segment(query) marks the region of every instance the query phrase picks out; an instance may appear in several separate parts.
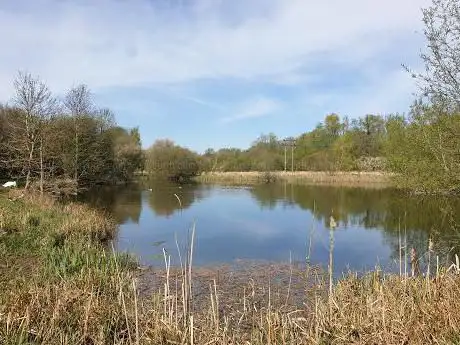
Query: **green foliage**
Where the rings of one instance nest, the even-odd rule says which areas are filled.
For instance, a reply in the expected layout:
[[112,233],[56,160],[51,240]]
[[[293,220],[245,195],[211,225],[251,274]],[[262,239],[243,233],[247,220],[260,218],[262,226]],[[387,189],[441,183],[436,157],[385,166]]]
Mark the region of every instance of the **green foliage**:
[[382,150],[383,139],[385,130],[385,120],[382,116],[374,115],[366,115],[354,123],[354,127],[352,130],[354,133],[354,150],[357,156],[359,157],[363,156],[374,157],[378,156]]
[[[367,115],[361,119],[353,120],[351,127],[347,118],[342,121],[338,114],[333,113],[326,116],[323,123],[319,123],[312,131],[304,133],[297,137],[292,139],[295,144],[294,150],[289,146],[283,146],[283,142],[273,133],[263,134],[246,150],[234,148],[221,149],[217,151],[209,149],[202,156],[202,170],[226,172],[231,171],[280,171],[285,170],[334,171],[340,170],[345,171],[364,169],[374,170],[383,168],[383,163],[377,167],[367,164],[358,164],[363,161],[362,157],[381,157],[383,153],[383,147],[385,140],[385,118],[378,115]],[[366,161],[383,161],[382,157],[377,159],[369,159]]]
[[200,160],[198,154],[179,146],[168,140],[158,140],[146,151],[146,169],[152,176],[161,177],[173,180],[185,180],[197,175],[199,173],[200,165]]
[[251,170],[251,163],[247,154],[243,151],[239,149],[229,148],[231,149],[222,149],[212,154],[208,153],[209,154],[205,157],[209,163],[210,171],[247,171]]
[[389,162],[392,170],[399,174],[398,183],[402,186],[422,192],[460,192],[460,135],[460,113],[447,113],[435,106],[418,106],[414,107],[410,121],[406,122],[399,118],[393,119],[388,126],[389,137],[387,151]]
[[332,141],[339,136],[342,130],[343,125],[341,124],[339,115],[334,113],[333,113],[326,116],[324,121],[324,125],[326,133],[330,141]]
[[290,146],[285,148],[274,134],[262,135],[246,150],[231,148],[216,151],[208,150],[201,157],[201,169],[207,171],[283,171],[285,159],[287,171],[291,170],[292,160],[294,164],[294,170],[327,171],[381,171],[386,170],[396,173],[396,182],[401,187],[423,192],[447,192],[452,193],[460,191],[460,112],[448,112],[443,105],[426,105],[416,102],[409,117],[399,114],[392,114],[385,117],[370,114],[350,122],[345,118],[342,122],[337,114],[327,115],[323,123],[319,123],[312,131],[304,133],[294,139],[296,145],[292,153]]
[[357,170],[356,159],[356,155],[353,151],[354,147],[354,137],[352,133],[347,132],[335,140],[332,146],[333,159],[336,164],[335,166],[336,170],[346,171]]
[[[52,344],[113,343],[114,336],[107,324],[115,320],[122,319],[123,308],[116,302],[120,292],[127,296],[128,288],[132,288],[131,280],[127,279],[132,268],[137,267],[137,262],[129,255],[110,253],[98,240],[92,241],[87,239],[87,218],[91,218],[95,228],[101,229],[107,221],[115,232],[115,224],[102,214],[84,206],[71,203],[64,206],[45,196],[34,198],[33,193],[20,200],[10,201],[4,195],[0,195],[0,224],[4,219],[5,233],[0,235],[0,302],[2,306],[0,336],[0,344]],[[32,310],[27,323],[11,323],[8,315],[17,315],[25,310]],[[62,233],[70,219],[75,223],[75,232],[71,238]],[[94,334],[87,338],[88,330],[94,328]],[[17,224],[12,233],[8,224]],[[10,217],[7,225],[5,217]]]
[[124,180],[129,180],[137,170],[144,168],[144,155],[141,146],[140,134],[138,128],[131,129],[130,131],[119,127],[113,127],[110,134],[113,147],[114,161],[115,170],[114,168],[115,177]]
[[[143,156],[138,128],[128,130],[116,126],[113,113],[108,109],[95,109],[91,100],[89,91],[84,85],[70,90],[64,102],[65,107],[52,108],[52,116],[43,117],[41,113],[30,111],[26,108],[16,108],[0,105],[0,177],[17,179],[24,179],[33,184],[43,178],[45,187],[53,192],[56,185],[53,181],[69,181],[69,186],[89,186],[99,183],[130,180],[136,171],[143,168]],[[27,125],[31,120],[38,124],[32,133],[27,132]]]
[[388,138],[386,151],[391,169],[398,173],[398,181],[401,186],[425,193],[460,193],[460,187],[460,112],[460,86],[459,82],[460,60],[460,18],[459,14],[460,8],[459,2],[455,0],[433,0],[431,6],[423,9],[424,34],[428,44],[420,56],[424,66],[424,73],[411,72],[412,77],[417,78],[421,98],[413,106],[410,118],[404,121],[400,118],[394,118],[387,124]]
[[245,154],[246,157],[241,157],[240,162],[246,165],[250,170],[261,171],[266,171],[281,170],[283,167],[283,160],[282,160],[279,141],[275,134],[270,133],[267,135],[262,134],[253,144]]

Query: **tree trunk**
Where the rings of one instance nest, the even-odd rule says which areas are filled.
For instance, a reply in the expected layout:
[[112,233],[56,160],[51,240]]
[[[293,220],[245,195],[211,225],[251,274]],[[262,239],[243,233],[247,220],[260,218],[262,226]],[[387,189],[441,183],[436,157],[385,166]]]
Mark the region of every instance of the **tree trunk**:
[[40,194],[43,195],[44,174],[43,157],[43,141],[41,137],[40,142],[40,146],[39,150],[40,156]]
[[78,168],[79,150],[79,146],[78,127],[78,122],[77,124],[78,119],[76,117],[75,122],[75,148],[74,167],[74,176],[75,182],[77,185],[78,187]]
[[25,188],[26,190],[29,188],[30,184],[31,169],[31,165],[33,158],[34,146],[34,142],[32,142],[31,147],[29,151],[29,155],[27,167],[26,182]]

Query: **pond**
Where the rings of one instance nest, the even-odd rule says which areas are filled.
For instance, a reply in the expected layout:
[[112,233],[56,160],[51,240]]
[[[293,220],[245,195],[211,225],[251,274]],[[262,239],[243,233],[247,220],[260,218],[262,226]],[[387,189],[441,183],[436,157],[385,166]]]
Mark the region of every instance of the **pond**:
[[361,272],[380,266],[383,270],[397,272],[405,269],[404,260],[405,252],[408,263],[411,249],[415,248],[421,266],[427,262],[429,238],[433,240],[432,264],[439,257],[439,264],[446,264],[458,253],[460,214],[460,200],[453,198],[433,198],[411,197],[394,189],[353,188],[289,184],[281,183],[241,187],[200,184],[179,185],[144,181],[132,185],[100,188],[83,195],[83,200],[93,206],[107,210],[119,223],[119,229],[113,245],[119,251],[127,251],[137,256],[141,264],[164,267],[163,249],[171,255],[172,265],[179,265],[177,243],[184,256],[185,245],[189,242],[192,227],[195,227],[193,262],[195,266],[230,264],[243,261],[260,262],[306,262],[327,266],[329,260],[330,240],[330,216],[334,218],[337,226],[333,231],[333,242],[334,274],[337,276],[350,270]]

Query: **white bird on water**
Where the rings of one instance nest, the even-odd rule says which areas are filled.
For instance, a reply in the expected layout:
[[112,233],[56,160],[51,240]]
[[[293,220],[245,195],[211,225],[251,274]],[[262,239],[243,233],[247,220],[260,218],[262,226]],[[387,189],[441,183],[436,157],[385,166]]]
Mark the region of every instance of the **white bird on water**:
[[5,188],[13,187],[17,187],[17,185],[16,181],[9,181],[5,183],[2,186]]

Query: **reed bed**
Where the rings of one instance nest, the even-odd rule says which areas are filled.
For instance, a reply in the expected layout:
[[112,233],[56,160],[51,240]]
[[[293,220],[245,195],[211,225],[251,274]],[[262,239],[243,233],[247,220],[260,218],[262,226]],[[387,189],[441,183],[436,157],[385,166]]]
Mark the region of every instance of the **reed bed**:
[[285,181],[290,183],[321,184],[330,185],[384,187],[391,185],[391,174],[384,172],[340,172],[306,171],[284,172],[274,171],[276,172],[216,172],[204,173],[195,178],[197,181],[207,183],[220,183],[243,184],[254,184],[279,181]]
[[[353,272],[338,280],[332,280],[334,227],[331,227],[331,254],[327,272],[304,264],[266,265],[264,270],[260,265],[220,268],[197,269],[193,265],[195,227],[191,229],[189,240],[184,248],[177,247],[178,267],[171,266],[172,257],[164,250],[164,268],[149,273],[138,268],[136,262],[128,256],[117,254],[99,243],[101,237],[89,235],[74,228],[64,242],[54,234],[61,233],[66,217],[59,217],[59,212],[70,212],[76,208],[57,206],[52,203],[42,209],[24,200],[14,202],[0,198],[4,218],[6,208],[19,210],[20,218],[16,223],[10,219],[8,224],[16,224],[20,228],[0,234],[0,273],[8,275],[8,279],[0,279],[0,344],[213,344],[454,344],[460,342],[460,263],[458,258],[448,267],[435,266],[432,271],[421,274],[408,270],[398,275],[384,274],[378,270],[359,277]],[[40,219],[38,223],[22,220],[27,212]],[[411,255],[404,249],[404,257]],[[433,244],[427,243],[428,252]]]
[[[247,288],[240,307],[233,310],[222,308],[218,287],[214,281],[210,282],[207,308],[203,305],[200,309],[194,310],[188,307],[190,301],[186,286],[182,285],[186,277],[166,283],[163,291],[152,295],[149,299],[139,299],[136,280],[128,275],[110,275],[106,277],[89,278],[89,273],[72,279],[7,293],[2,299],[0,315],[2,344],[237,344],[452,344],[458,342],[460,319],[458,313],[459,273],[458,268],[441,274],[428,285],[424,278],[412,278],[388,277],[377,279],[372,275],[365,278],[348,277],[335,285],[331,296],[323,297],[318,293],[302,308],[294,309],[278,305],[269,298],[263,306],[257,300],[257,287]],[[178,290],[170,288],[176,284],[180,285]],[[270,297],[269,287],[265,286]]]

